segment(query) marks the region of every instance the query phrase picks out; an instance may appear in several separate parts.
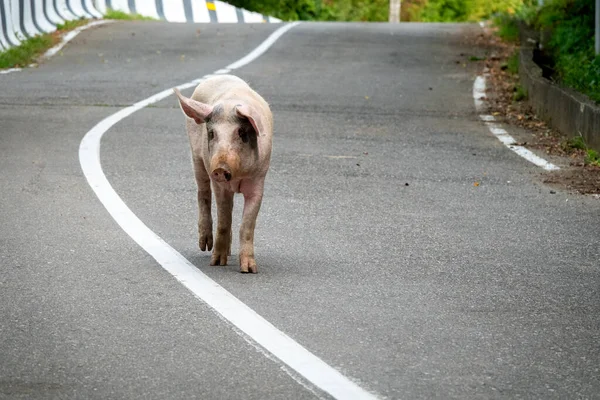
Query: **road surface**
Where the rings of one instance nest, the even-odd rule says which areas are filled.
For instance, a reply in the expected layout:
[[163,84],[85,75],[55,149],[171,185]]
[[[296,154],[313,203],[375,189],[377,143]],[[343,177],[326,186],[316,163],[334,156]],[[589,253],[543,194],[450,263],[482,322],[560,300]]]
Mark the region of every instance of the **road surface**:
[[[600,398],[600,201],[550,188],[541,183],[541,169],[508,150],[478,118],[472,92],[474,78],[481,72],[467,57],[478,50],[464,40],[478,25],[366,24],[303,23],[290,29],[259,58],[235,71],[270,102],[275,116],[274,152],[255,238],[259,274],[238,273],[236,238],[229,267],[209,267],[210,255],[197,249],[196,195],[183,116],[172,95],[132,114],[108,129],[101,141],[100,157],[104,173],[117,194],[140,220],[198,269],[270,323],[366,393],[387,399],[449,398]],[[156,93],[212,73],[245,56],[280,26],[276,25],[201,25],[152,22],[119,22],[84,31],[58,55],[37,68],[0,76],[0,399],[295,399],[332,398],[332,394],[272,355],[182,285],[117,224],[90,187],[80,167],[79,148],[82,137],[104,118]],[[236,199],[234,230],[239,226],[242,202]]]

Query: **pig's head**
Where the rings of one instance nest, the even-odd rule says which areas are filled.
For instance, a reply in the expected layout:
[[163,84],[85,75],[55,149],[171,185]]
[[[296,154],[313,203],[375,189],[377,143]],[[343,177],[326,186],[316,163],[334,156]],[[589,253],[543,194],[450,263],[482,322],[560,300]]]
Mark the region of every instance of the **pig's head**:
[[263,132],[263,122],[259,113],[251,105],[229,100],[211,105],[205,104],[184,96],[175,88],[181,108],[185,115],[192,119],[199,125],[205,124],[209,158],[209,174],[212,180],[219,182],[228,182],[245,176],[253,170],[258,160],[258,138]]

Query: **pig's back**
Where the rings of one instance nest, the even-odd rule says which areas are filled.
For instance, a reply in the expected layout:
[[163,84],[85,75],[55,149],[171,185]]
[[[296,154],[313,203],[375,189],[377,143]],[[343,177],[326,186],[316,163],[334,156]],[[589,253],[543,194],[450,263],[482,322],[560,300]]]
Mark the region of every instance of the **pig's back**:
[[206,79],[198,85],[192,96],[193,99],[207,104],[213,104],[224,97],[231,93],[242,93],[254,92],[245,81],[238,77],[231,75],[219,75]]

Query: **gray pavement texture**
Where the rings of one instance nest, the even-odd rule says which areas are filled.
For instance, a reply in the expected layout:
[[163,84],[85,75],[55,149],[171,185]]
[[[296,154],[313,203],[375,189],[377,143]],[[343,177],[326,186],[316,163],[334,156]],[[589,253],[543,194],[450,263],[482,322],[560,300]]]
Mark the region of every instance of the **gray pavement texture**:
[[[102,141],[101,160],[110,183],[137,216],[196,266],[292,338],[363,387],[385,398],[541,398],[600,398],[600,201],[566,192],[552,193],[541,182],[539,169],[505,148],[476,117],[471,93],[477,66],[456,64],[457,55],[476,51],[462,39],[479,28],[471,25],[305,24],[293,28],[260,58],[237,72],[271,103],[275,118],[274,153],[255,237],[259,275],[238,274],[236,239],[229,267],[208,267],[209,255],[197,249],[195,189],[183,116],[172,97],[139,111],[112,127]],[[203,76],[240,58],[278,27],[271,25],[179,25],[158,23],[116,23],[83,32],[57,57],[35,69],[0,77],[0,265],[0,398],[299,399],[324,395],[288,375],[277,361],[269,359],[172,278],[116,225],[89,188],[79,167],[78,148],[82,136],[102,118],[163,89]],[[236,198],[235,225],[239,224],[242,201]]]

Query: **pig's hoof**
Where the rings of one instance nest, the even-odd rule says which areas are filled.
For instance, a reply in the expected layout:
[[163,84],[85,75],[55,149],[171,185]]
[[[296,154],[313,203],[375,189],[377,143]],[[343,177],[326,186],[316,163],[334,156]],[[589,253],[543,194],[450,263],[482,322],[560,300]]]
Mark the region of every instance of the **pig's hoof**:
[[199,240],[199,248],[203,251],[211,251],[213,247],[213,239],[212,232],[211,232],[204,234],[205,233],[200,233]]
[[227,257],[228,257],[226,252],[220,252],[214,251],[211,258],[210,265],[213,266],[223,266],[227,265]]
[[257,265],[254,257],[248,256],[240,256],[240,272],[245,273],[257,273]]

